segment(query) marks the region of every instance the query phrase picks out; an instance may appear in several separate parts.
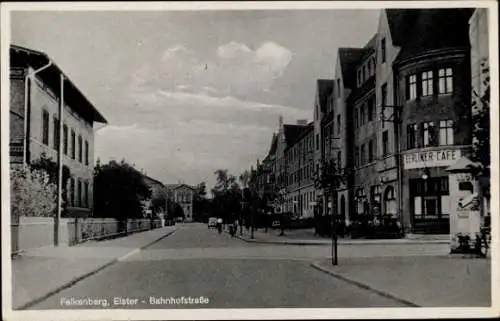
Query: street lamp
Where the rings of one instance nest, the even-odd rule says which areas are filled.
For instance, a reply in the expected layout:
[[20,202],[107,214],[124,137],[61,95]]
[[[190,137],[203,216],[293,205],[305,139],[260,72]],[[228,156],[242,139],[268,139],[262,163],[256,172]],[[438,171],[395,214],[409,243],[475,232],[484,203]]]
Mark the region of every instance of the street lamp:
[[[385,122],[392,122],[394,125],[395,145],[397,150],[395,154],[396,158],[398,183],[397,187],[398,191],[397,193],[398,201],[398,210],[399,220],[404,232],[404,227],[402,213],[402,175],[401,152],[401,145],[399,131],[400,133],[400,126],[402,123],[401,114],[402,110],[402,106],[396,105],[381,105],[380,120],[382,122],[382,126],[384,126]],[[385,112],[386,109],[391,109],[393,110],[392,114],[386,117]],[[394,93],[396,100],[396,90]]]

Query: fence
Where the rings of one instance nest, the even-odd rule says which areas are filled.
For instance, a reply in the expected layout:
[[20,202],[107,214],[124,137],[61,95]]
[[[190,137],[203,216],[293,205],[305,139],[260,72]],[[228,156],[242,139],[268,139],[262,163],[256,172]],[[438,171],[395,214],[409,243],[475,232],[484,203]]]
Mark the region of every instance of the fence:
[[[161,227],[161,221],[158,219],[131,219],[124,221],[108,218],[77,218],[61,218],[59,236],[59,242],[62,244],[73,245],[90,240],[97,240],[125,235],[157,228]],[[13,255],[25,250],[54,245],[54,219],[51,217],[19,217],[19,222],[14,222],[11,226],[11,251]]]

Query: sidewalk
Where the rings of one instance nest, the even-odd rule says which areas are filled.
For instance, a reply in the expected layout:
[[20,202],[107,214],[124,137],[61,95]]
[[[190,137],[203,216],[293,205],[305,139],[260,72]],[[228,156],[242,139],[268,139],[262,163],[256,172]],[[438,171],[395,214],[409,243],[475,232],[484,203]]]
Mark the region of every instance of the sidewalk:
[[338,266],[333,266],[330,260],[326,260],[311,264],[314,268],[355,285],[398,301],[408,306],[433,307],[489,307],[491,303],[491,261],[487,259],[473,259],[460,256],[421,256],[415,257],[354,258],[346,259],[339,259]]
[[175,227],[166,227],[133,234],[125,237],[102,241],[92,241],[69,247],[44,247],[27,251],[20,256],[12,260],[12,303],[13,309],[23,309],[33,305],[41,300],[62,290],[89,276],[94,274],[111,265],[151,245],[175,232]]
[[[314,234],[314,229],[285,230],[284,236],[279,236],[280,230],[268,229],[267,233],[262,229],[254,231],[254,238],[251,240],[250,230],[243,229],[243,235],[240,235],[240,231],[239,228],[235,236],[247,242],[289,245],[331,245],[333,241],[329,238],[321,237]],[[343,245],[362,245],[405,244],[449,244],[449,240],[447,236],[440,236],[433,239],[406,238],[396,239],[360,239],[338,238],[338,244]]]

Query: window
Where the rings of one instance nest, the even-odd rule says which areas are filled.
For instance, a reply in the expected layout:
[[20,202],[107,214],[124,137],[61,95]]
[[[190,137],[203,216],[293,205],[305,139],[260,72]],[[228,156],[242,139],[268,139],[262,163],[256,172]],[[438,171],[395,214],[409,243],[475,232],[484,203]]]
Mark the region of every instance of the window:
[[433,122],[426,122],[424,123],[423,124],[423,145],[424,147],[433,146],[437,146],[435,131],[435,127]]
[[63,150],[65,155],[68,155],[68,128],[66,124],[64,124],[63,127]]
[[422,96],[428,96],[433,95],[433,72],[431,71],[427,71],[422,73]]
[[78,160],[81,164],[82,162],[82,152],[83,148],[82,137],[80,134],[78,137]]
[[74,159],[75,159],[76,147],[75,149],[76,139],[76,134],[74,130],[72,128],[71,133],[71,158]]
[[337,133],[340,134],[341,132],[341,115],[337,115]]
[[383,132],[382,139],[382,144],[383,142],[382,148],[383,148],[382,152],[385,157],[389,152],[389,141],[388,132],[387,130]]
[[394,189],[392,186],[388,186],[385,191],[384,196],[384,204],[385,214],[393,215],[397,214],[397,210],[396,199]]
[[374,118],[374,110],[373,97],[371,97],[368,99],[367,106],[368,122],[372,121]]
[[382,106],[386,106],[388,105],[387,102],[387,83],[386,83],[381,86],[381,104]]
[[413,75],[410,75],[407,79],[407,100],[412,100],[417,98],[417,77],[414,73]]
[[48,146],[49,142],[49,113],[45,110],[43,110],[42,113],[42,143]]
[[53,118],[53,146],[55,150],[59,150],[59,121],[57,117],[55,115]]
[[368,162],[372,162],[374,159],[374,147],[373,140],[370,140],[368,144]]
[[83,184],[81,179],[78,179],[78,206],[81,207],[83,206]]
[[451,120],[447,120],[443,121],[440,121],[439,138],[439,143],[441,146],[446,145],[453,145],[454,143],[454,122]]
[[319,134],[316,134],[316,150],[319,150]]
[[445,94],[452,93],[453,91],[453,73],[452,68],[444,68],[446,69],[441,69],[438,71],[439,83],[439,94]]
[[89,165],[89,145],[88,141],[85,141],[85,165]]
[[86,180],[84,183],[84,205],[87,209],[89,206],[89,184]]
[[365,123],[365,119],[366,105],[364,104],[360,106],[360,126],[364,125]]
[[367,70],[367,66],[366,63],[363,67],[363,74],[364,80],[367,80],[369,77],[368,68]]
[[359,147],[356,147],[355,152],[355,165],[356,167],[360,166],[360,162]]
[[70,196],[69,200],[70,206],[75,206],[75,180],[76,179],[72,178],[70,180]]
[[337,162],[338,168],[342,168],[342,155],[340,151],[337,154]]
[[410,124],[408,125],[407,126],[407,149],[413,149],[418,147],[417,145],[417,141],[418,125],[416,124]]
[[384,63],[386,62],[386,40],[384,37],[381,41],[381,62]]
[[364,143],[361,147],[360,154],[361,155],[360,158],[361,158],[360,161],[361,165],[365,165],[365,147]]

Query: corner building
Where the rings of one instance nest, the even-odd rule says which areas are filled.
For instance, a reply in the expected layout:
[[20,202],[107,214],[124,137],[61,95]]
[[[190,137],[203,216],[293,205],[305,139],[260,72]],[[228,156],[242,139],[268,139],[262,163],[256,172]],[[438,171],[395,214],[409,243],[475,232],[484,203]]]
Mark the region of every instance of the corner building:
[[[406,10],[399,14],[405,17],[404,23],[389,19],[393,35],[392,43],[401,48],[393,65],[395,84],[395,102],[401,109],[400,120],[401,180],[403,224],[409,226],[412,233],[449,233],[450,206],[447,168],[461,158],[469,155],[472,141],[471,110],[470,106],[471,96],[470,47],[468,22],[473,11],[469,9],[436,9],[432,10]],[[409,25],[413,28],[405,30],[404,25]]]

